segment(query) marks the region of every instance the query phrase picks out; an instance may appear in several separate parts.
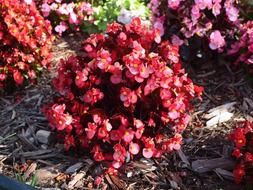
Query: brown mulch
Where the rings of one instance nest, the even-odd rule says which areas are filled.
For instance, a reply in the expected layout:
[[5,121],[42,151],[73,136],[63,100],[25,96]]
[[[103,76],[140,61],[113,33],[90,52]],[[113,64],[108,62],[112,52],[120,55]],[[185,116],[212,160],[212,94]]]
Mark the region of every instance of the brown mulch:
[[[201,85],[205,86],[205,90],[202,103],[198,101],[194,102],[195,106],[195,110],[191,113],[192,119],[190,126],[184,133],[184,137],[185,143],[182,150],[171,155],[167,155],[157,160],[148,160],[144,159],[130,162],[123,168],[124,172],[120,177],[110,176],[106,176],[103,183],[99,189],[153,189],[214,190],[218,189],[231,190],[239,190],[243,188],[234,184],[231,174],[234,163],[230,156],[232,147],[227,139],[227,135],[234,126],[236,122],[245,119],[252,119],[253,115],[253,93],[253,89],[252,84],[244,70],[234,70],[227,65],[222,60],[218,64],[205,64],[205,67],[195,68],[187,68],[195,83]],[[24,181],[29,183],[35,175],[37,177],[37,187],[49,187],[61,189],[95,189],[93,186],[94,177],[102,172],[101,166],[95,163],[89,158],[82,158],[64,153],[62,145],[54,141],[54,133],[50,131],[47,121],[41,110],[42,105],[51,101],[55,94],[50,82],[55,73],[47,73],[42,78],[37,85],[31,85],[22,90],[10,95],[0,96],[0,172],[8,176],[15,178],[22,173]],[[83,36],[69,36],[66,38],[58,39],[53,49],[54,55],[53,66],[61,59],[73,54],[79,54],[81,49],[80,42]],[[206,115],[210,109],[232,102],[235,102],[230,111],[232,115],[229,120],[211,126],[207,126],[207,122],[212,118],[207,119]],[[50,132],[50,137],[44,142],[40,141],[38,131]]]

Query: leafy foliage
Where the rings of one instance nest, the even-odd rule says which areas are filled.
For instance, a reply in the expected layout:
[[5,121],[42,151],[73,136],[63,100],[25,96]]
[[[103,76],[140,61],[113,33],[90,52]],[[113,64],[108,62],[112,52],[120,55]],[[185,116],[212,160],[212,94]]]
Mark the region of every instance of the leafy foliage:
[[106,28],[108,23],[111,23],[117,20],[120,15],[124,14],[124,18],[128,20],[133,18],[134,17],[141,17],[145,19],[149,16],[149,11],[145,4],[140,0],[107,0],[102,3],[94,7],[95,12],[94,13],[94,23],[89,25],[90,26],[84,25],[82,28],[83,31],[90,33],[94,33],[101,32],[105,31]]

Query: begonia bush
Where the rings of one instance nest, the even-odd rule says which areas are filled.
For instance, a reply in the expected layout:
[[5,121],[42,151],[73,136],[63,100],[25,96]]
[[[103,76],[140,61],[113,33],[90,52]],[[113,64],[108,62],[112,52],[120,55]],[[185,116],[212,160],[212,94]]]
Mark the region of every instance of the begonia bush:
[[92,23],[92,16],[94,11],[91,4],[87,2],[78,0],[70,1],[72,2],[65,0],[35,0],[36,3],[42,13],[43,16],[50,21],[56,33],[61,36],[64,32],[73,31],[79,31],[81,26],[85,24],[85,22]]
[[235,129],[231,132],[230,137],[231,141],[235,144],[235,148],[232,154],[237,160],[237,163],[235,167],[233,172],[235,181],[237,183],[243,182],[241,181],[246,180],[249,186],[253,187],[253,124],[250,122],[246,121],[246,122],[239,123],[236,129]]
[[58,75],[52,82],[61,96],[45,108],[46,115],[52,128],[58,132],[60,137],[64,140],[65,149],[88,150],[96,161],[106,163],[110,171],[117,169],[128,160],[138,155],[147,158],[158,158],[164,153],[179,149],[182,142],[181,132],[185,129],[190,119],[191,101],[194,97],[200,97],[203,88],[196,86],[181,67],[177,46],[172,45],[167,41],[161,42],[159,31],[155,29],[151,30],[143,26],[139,18],[134,18],[130,24],[122,25],[117,23],[109,24],[105,34],[94,34],[84,41],[83,45],[85,53],[84,57],[71,56],[66,61],[62,60],[59,67]]
[[13,1],[5,0],[0,0],[0,87],[6,87],[6,82],[13,81],[18,85],[22,85],[26,79],[32,81],[33,81],[37,78],[37,74],[44,68],[48,67],[50,56],[50,47],[54,38],[51,33],[51,26],[49,22],[45,21],[36,8],[35,4],[31,1],[11,0]]
[[186,45],[192,51],[196,48],[198,54],[202,53],[206,55],[208,50],[212,50],[220,52],[223,52],[225,48],[230,42],[234,40],[234,34],[240,22],[239,17],[239,10],[237,1],[233,0],[184,0],[164,0],[160,1],[156,0],[151,0],[149,5],[153,13],[152,20],[154,27],[159,29],[166,38],[170,38],[173,44],[182,45]]
[[252,20],[247,22],[239,25],[241,26],[237,27],[239,28],[239,39],[231,45],[230,49],[228,51],[228,55],[231,55],[236,57],[237,58],[235,62],[233,63],[237,64],[241,63],[245,63],[249,65],[253,64],[253,24]]

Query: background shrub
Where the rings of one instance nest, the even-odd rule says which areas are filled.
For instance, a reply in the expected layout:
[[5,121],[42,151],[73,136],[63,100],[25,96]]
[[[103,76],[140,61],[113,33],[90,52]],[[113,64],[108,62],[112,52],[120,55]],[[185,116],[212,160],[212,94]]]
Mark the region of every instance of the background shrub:
[[[102,32],[106,30],[107,24],[117,20],[122,23],[125,24],[129,23],[134,17],[139,17],[143,19],[144,20],[148,19],[149,14],[149,10],[143,0],[107,0],[100,4],[93,9],[95,9],[94,18],[93,28],[95,32]],[[85,27],[84,30],[85,32]]]
[[238,26],[239,30],[237,34],[238,38],[238,40],[233,43],[228,51],[228,55],[233,55],[236,59],[236,61],[232,61],[236,64],[243,63],[245,63],[249,65],[253,64],[253,23],[252,21],[248,21],[248,22],[241,24]]
[[223,0],[225,1],[217,0],[180,0],[170,1],[164,0],[160,1],[156,0],[151,0],[149,5],[153,13],[152,20],[155,28],[160,29],[161,33],[165,38],[169,38],[173,43],[182,46],[182,58],[188,61],[194,61],[198,59],[205,59],[205,63],[214,52],[221,52],[235,40],[235,34],[237,31],[240,24],[239,15],[239,7],[236,1],[232,0]]
[[43,16],[50,21],[53,27],[55,32],[61,36],[64,32],[76,31],[80,31],[80,26],[84,25],[85,22],[91,23],[93,19],[92,16],[94,11],[91,4],[87,2],[78,0],[71,1],[63,0],[46,0],[42,1],[36,0],[36,3],[42,13]]

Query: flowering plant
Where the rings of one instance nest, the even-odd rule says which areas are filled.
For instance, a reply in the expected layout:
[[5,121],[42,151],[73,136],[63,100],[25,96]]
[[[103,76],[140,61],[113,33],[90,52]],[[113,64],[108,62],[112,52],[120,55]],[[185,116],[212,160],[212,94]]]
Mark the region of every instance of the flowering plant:
[[245,23],[244,23],[239,26],[239,39],[230,46],[232,47],[228,50],[228,54],[231,55],[238,57],[236,61],[234,62],[237,64],[242,62],[251,65],[249,64],[253,64],[253,21],[249,21]]
[[160,35],[158,30],[150,30],[142,25],[140,18],[134,18],[130,24],[124,25],[113,23],[107,26],[106,34],[92,34],[83,44],[86,57],[69,57],[67,61],[62,60],[58,71],[58,75],[53,82],[55,87],[62,96],[44,110],[53,129],[57,130],[63,136],[66,150],[80,147],[90,151],[95,161],[105,161],[110,167],[109,172],[117,169],[127,160],[139,154],[146,158],[159,157],[164,153],[179,149],[182,142],[181,132],[186,128],[190,118],[188,114],[191,107],[189,102],[196,96],[201,96],[202,88],[194,85],[181,66],[177,46],[172,45],[167,41],[161,43]]
[[71,3],[67,3],[69,2],[65,0],[44,0],[41,4],[39,0],[36,0],[37,3],[44,17],[50,20],[52,25],[53,25],[55,32],[57,32],[60,36],[65,32],[71,30],[80,30],[80,26],[81,26],[86,22],[92,22],[93,9],[90,3],[89,3],[82,1],[71,1]]
[[247,121],[242,123],[241,123],[240,122],[238,127],[234,130],[232,132],[230,135],[231,142],[232,140],[233,144],[234,142],[235,148],[232,154],[237,160],[237,164],[233,172],[236,183],[240,183],[244,177],[253,187],[252,181],[253,183],[253,124]]
[[193,0],[195,1],[187,0],[168,0],[164,1],[152,0],[149,5],[151,7],[153,14],[153,21],[154,27],[160,29],[162,35],[165,34],[172,38],[173,44],[182,45],[186,40],[197,36],[197,37],[201,38],[203,43],[208,43],[211,50],[217,50],[220,52],[222,52],[226,44],[226,38],[231,39],[233,36],[233,27],[239,24],[238,18],[239,14],[239,10],[235,1],[233,0]]
[[27,0],[26,1],[16,0],[8,1],[10,0],[0,0],[0,86],[4,87],[7,81],[14,80],[17,85],[23,84],[24,80],[27,79],[34,81],[36,79],[37,75],[41,69],[47,67],[50,56],[49,50],[51,45],[54,38],[51,34],[51,26],[49,22],[45,21],[36,8],[35,4],[31,1]]

